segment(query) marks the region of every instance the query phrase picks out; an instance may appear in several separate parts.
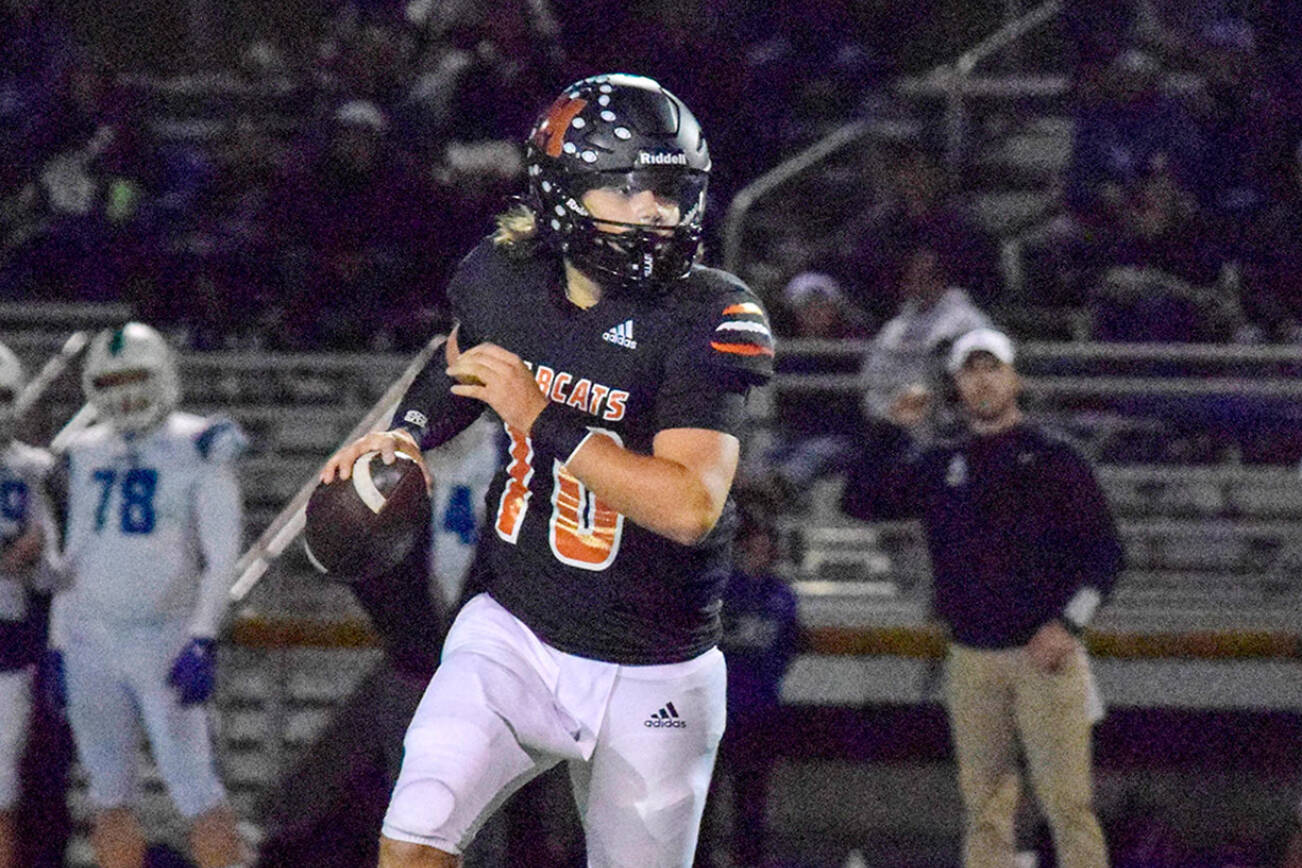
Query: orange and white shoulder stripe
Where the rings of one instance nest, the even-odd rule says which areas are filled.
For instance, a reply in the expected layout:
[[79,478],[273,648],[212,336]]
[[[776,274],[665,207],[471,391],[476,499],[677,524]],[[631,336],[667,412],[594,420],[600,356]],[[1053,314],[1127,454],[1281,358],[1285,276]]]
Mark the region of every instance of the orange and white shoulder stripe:
[[740,302],[726,306],[721,314],[726,318],[717,325],[711,347],[720,352],[744,356],[774,356],[773,338],[762,307],[752,302]]

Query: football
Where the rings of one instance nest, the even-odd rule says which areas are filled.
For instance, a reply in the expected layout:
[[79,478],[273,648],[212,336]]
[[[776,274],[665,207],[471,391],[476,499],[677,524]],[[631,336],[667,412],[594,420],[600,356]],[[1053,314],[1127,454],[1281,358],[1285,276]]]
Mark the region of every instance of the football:
[[379,451],[364,453],[355,462],[349,479],[319,484],[308,501],[305,513],[304,546],[308,559],[318,571],[340,581],[355,581],[381,574],[393,568],[407,556],[422,534],[430,531],[431,503],[420,468],[412,458],[399,451],[393,464],[385,465]]

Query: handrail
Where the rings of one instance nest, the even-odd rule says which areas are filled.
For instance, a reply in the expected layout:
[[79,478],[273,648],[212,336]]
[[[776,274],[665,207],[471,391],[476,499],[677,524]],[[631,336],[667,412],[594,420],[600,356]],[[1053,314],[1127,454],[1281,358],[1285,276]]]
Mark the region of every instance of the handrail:
[[[1029,398],[1049,395],[1074,396],[1171,398],[1220,397],[1302,399],[1302,382],[1294,378],[1257,378],[1235,377],[1192,378],[1118,376],[1035,376],[1023,378],[1023,391]],[[858,374],[777,374],[772,383],[779,391],[796,392],[821,391],[855,391],[865,389],[872,382],[870,377]]]
[[[1086,642],[1095,656],[1131,660],[1147,660],[1169,658],[1218,660],[1282,659],[1290,660],[1302,658],[1302,645],[1296,632],[1270,629],[1224,629],[1183,632],[1093,628],[1087,632]],[[294,617],[244,614],[232,624],[231,641],[239,646],[264,650],[311,647],[336,650],[381,647],[381,638],[367,622],[354,618]],[[843,627],[819,624],[807,624],[810,641],[809,653],[834,656],[887,655],[938,659],[946,647],[938,628],[926,622],[899,626],[869,626]],[[837,583],[831,592],[840,596],[849,590],[845,583]],[[798,582],[797,591],[804,597],[811,593],[801,586],[819,584],[815,582]]]
[[[1018,344],[1019,359],[1135,361],[1221,362],[1227,365],[1247,363],[1302,363],[1302,346],[1290,344],[1255,345],[1200,343],[1119,343],[1094,341],[1028,341]],[[853,356],[865,354],[871,346],[871,340],[856,340],[794,338],[781,340],[779,350],[781,355]]]
[[[873,132],[903,126],[898,122],[874,122],[856,121],[837,128],[822,139],[762,175],[735,194],[726,214],[723,230],[723,268],[734,272],[738,270],[741,242],[741,225],[746,215],[760,198],[794,178],[838,151],[853,144]],[[1061,12],[1064,0],[1047,0],[1038,7],[1010,22],[960,55],[956,61],[938,66],[929,73],[930,78],[951,81],[948,116],[951,137],[961,134],[963,84],[967,76],[977,64],[993,53],[1002,49]],[[957,142],[950,141],[951,157],[957,157]]]
[[741,241],[740,227],[743,219],[754,203],[770,191],[782,185],[832,154],[861,140],[869,131],[870,125],[863,121],[855,121],[842,126],[807,148],[757,178],[734,195],[725,217],[723,233],[723,267],[729,271],[736,271]]
[[1062,0],[1047,0],[1039,6],[1006,25],[962,55],[950,66],[939,71],[935,76],[945,81],[947,91],[946,120],[946,163],[952,175],[959,169],[966,132],[965,87],[968,78],[980,62],[1025,36],[1035,28],[1056,17],[1063,10]]
[[40,370],[24,387],[15,400],[13,411],[15,418],[22,420],[27,414],[46,393],[53,384],[81,354],[91,340],[91,333],[85,329],[71,333],[59,350],[47,360]]
[[1009,46],[1037,27],[1058,15],[1063,9],[1063,0],[1048,0],[1039,6],[1005,25],[959,56],[952,66],[953,70],[962,75],[970,74],[980,62]]
[[768,171],[744,187],[734,195],[724,219],[722,265],[727,270],[736,272],[741,244],[741,226],[745,216],[758,200],[776,188],[780,187],[833,154],[872,135],[888,138],[902,139],[917,135],[920,125],[909,121],[882,119],[852,121],[834,130],[818,141]]
[[85,325],[115,325],[129,320],[132,315],[132,305],[121,302],[72,302],[44,301],[40,302],[0,300],[0,320],[9,323],[20,321],[37,324],[61,326],[67,323],[78,326]]

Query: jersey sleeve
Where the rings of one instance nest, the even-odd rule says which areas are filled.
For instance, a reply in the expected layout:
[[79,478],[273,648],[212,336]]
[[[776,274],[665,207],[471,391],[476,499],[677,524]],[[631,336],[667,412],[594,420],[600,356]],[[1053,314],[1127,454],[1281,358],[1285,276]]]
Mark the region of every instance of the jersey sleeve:
[[195,437],[195,446],[201,458],[206,461],[218,464],[228,463],[238,458],[247,449],[249,442],[247,436],[235,420],[224,416],[215,416]]
[[[475,399],[452,394],[450,390],[454,382],[446,373],[447,361],[444,351],[435,353],[413,381],[398,403],[391,420],[390,429],[403,428],[410,432],[424,451],[435,448],[450,440],[476,420],[483,412],[486,404]],[[481,281],[475,279],[482,248],[476,248],[458,265],[448,286],[447,293],[456,323],[457,346],[461,351],[481,342],[482,327],[476,322],[476,315],[481,308],[476,302],[476,289]]]
[[744,400],[749,388],[767,383],[773,374],[774,342],[766,312],[757,298],[737,281],[720,291],[708,293],[705,298],[691,305],[681,323],[682,342],[667,357],[664,382],[657,398],[657,416],[660,429],[687,427],[712,429],[736,435],[744,418]]
[[695,320],[689,352],[697,357],[697,362],[711,373],[733,379],[748,387],[762,385],[771,379],[774,369],[775,345],[767,313],[759,299],[739,282],[735,282],[705,305]]
[[191,636],[214,636],[226,607],[228,591],[234,580],[234,569],[242,542],[243,523],[241,493],[233,462],[247,447],[248,440],[236,422],[224,417],[214,417],[195,437],[195,449],[202,460],[194,490],[193,510],[203,561],[196,606],[188,626]]

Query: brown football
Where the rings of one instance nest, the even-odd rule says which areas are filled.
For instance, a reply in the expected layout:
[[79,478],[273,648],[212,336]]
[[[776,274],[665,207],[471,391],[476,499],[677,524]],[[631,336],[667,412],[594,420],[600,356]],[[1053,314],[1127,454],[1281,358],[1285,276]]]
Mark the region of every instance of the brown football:
[[381,574],[393,568],[407,556],[422,534],[428,534],[431,526],[431,503],[421,471],[413,459],[399,451],[393,464],[385,465],[378,451],[364,454],[355,462],[349,479],[318,484],[305,507],[304,547],[309,560],[317,570],[341,581],[353,581]]

